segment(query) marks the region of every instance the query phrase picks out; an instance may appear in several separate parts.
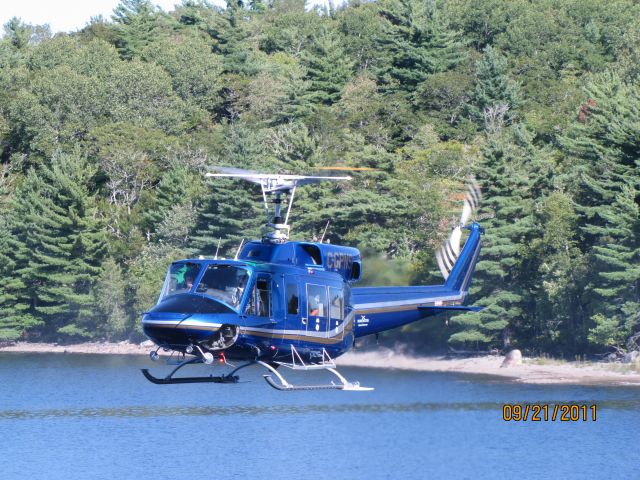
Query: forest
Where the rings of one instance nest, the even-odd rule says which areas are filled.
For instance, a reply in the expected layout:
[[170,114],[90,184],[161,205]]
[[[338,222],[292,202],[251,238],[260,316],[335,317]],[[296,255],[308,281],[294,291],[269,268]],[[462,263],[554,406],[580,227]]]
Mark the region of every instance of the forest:
[[415,323],[396,335],[429,349],[489,350],[517,347],[529,352],[557,355],[600,354],[638,349],[640,331],[640,4],[632,0],[354,0],[334,8],[305,8],[304,0],[230,0],[224,9],[200,0],[186,0],[167,13],[146,0],[122,0],[110,18],[96,17],[77,32],[51,34],[50,27],[9,20],[0,42],[0,341],[60,341],[141,339],[139,315],[155,303],[168,264],[175,259],[216,253],[232,257],[243,239],[258,238],[263,220],[260,191],[229,179],[206,180],[204,174],[217,165],[271,172],[313,174],[331,166],[372,169],[353,172],[353,181],[300,189],[292,216],[292,238],[309,240],[326,228],[329,241],[361,248],[364,256],[364,284],[424,284],[441,282],[433,256],[460,214],[460,194],[468,177],[474,175],[484,191],[478,218],[486,231],[469,301],[485,310]]

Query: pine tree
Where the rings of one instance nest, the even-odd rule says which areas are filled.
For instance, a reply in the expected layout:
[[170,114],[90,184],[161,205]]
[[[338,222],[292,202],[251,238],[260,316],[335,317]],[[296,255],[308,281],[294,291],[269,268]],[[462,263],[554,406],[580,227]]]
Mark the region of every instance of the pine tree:
[[[636,201],[640,194],[635,186],[626,185],[610,207],[601,209],[600,215],[607,223],[602,227],[593,227],[593,232],[599,232],[599,240],[593,247],[593,269],[597,275],[590,287],[594,295],[595,304],[592,309],[597,313],[591,317],[595,325],[589,332],[589,341],[597,345],[612,346],[623,346],[628,338],[640,328],[640,209]],[[613,332],[603,335],[603,329],[607,331],[613,327]]]
[[149,45],[158,35],[161,24],[161,15],[153,4],[148,0],[121,0],[114,10],[112,19],[116,24],[116,46],[122,58],[129,59],[139,55],[147,45]]
[[0,341],[15,340],[23,336],[25,332],[34,327],[42,325],[40,321],[31,315],[25,313],[27,306],[18,302],[19,294],[25,286],[20,276],[16,274],[16,265],[25,260],[26,252],[26,246],[13,235],[12,221],[9,216],[3,214],[0,218],[0,276],[4,279],[0,285]]
[[[191,250],[194,254],[215,255],[219,241],[221,242],[219,256],[233,257],[241,241],[260,238],[260,226],[264,224],[264,211],[261,205],[262,196],[259,189],[233,179],[217,178],[208,181],[203,198],[197,203],[198,219],[192,236]],[[237,168],[273,171],[263,160],[265,154],[263,142],[264,138],[247,128],[240,125],[234,125],[229,128],[225,141],[225,148],[222,155],[226,164]]]
[[127,285],[121,267],[111,258],[107,258],[103,263],[101,267],[102,271],[98,277],[92,290],[94,296],[97,309],[103,316],[104,322],[95,326],[99,332],[112,339],[121,337],[132,329],[131,320],[128,314],[127,309],[126,289]]
[[489,137],[477,175],[483,191],[483,210],[492,213],[493,218],[482,222],[487,231],[483,239],[482,255],[477,265],[474,280],[476,285],[471,292],[477,304],[487,307],[479,312],[455,316],[450,321],[461,330],[450,336],[449,343],[492,346],[508,346],[514,334],[528,330],[526,307],[529,303],[527,287],[529,273],[523,267],[528,243],[534,234],[533,203],[530,192],[534,177],[534,166],[529,163],[534,149],[529,145],[518,145],[517,131],[508,130],[499,136]]
[[341,91],[352,75],[353,64],[346,54],[339,37],[333,30],[323,29],[319,35],[315,37],[313,43],[301,54],[301,64],[307,68],[307,78],[311,83],[308,95],[310,101],[327,105],[331,105],[340,99]]
[[250,34],[245,24],[245,16],[248,12],[244,8],[241,2],[234,0],[227,0],[227,6],[223,14],[224,21],[220,25],[221,28],[215,31],[208,31],[217,42],[217,51],[223,55],[223,71],[230,74],[253,75],[259,70],[254,58],[254,54],[248,41]]
[[582,247],[588,257],[585,292],[582,299],[585,309],[581,314],[582,332],[593,345],[623,345],[626,338],[638,330],[637,306],[640,302],[638,268],[638,186],[640,182],[637,160],[640,156],[640,147],[637,140],[640,135],[640,89],[637,85],[625,83],[616,73],[606,72],[595,76],[586,88],[587,99],[576,122],[562,141],[568,156],[567,183],[572,186],[581,220]]
[[389,58],[382,62],[379,73],[382,82],[388,85],[391,90],[399,90],[411,92],[431,74],[445,71],[455,66],[465,58],[466,52],[460,34],[450,28],[446,17],[436,9],[435,2],[415,0],[394,0],[383,5],[381,15],[387,20],[386,33],[378,41],[381,48]]
[[469,110],[471,118],[486,129],[490,131],[500,127],[503,122],[509,124],[517,118],[517,112],[522,102],[519,92],[519,86],[508,76],[507,59],[496,49],[488,45],[483,51],[484,55],[476,64],[477,77]]
[[27,322],[34,318],[44,323],[46,335],[55,336],[60,334],[92,336],[94,308],[90,291],[96,275],[100,274],[100,260],[105,248],[104,237],[94,213],[93,198],[90,193],[95,169],[89,165],[86,158],[76,152],[70,154],[58,153],[51,160],[50,165],[29,171],[21,188],[15,198],[15,215],[22,220],[15,225],[14,234],[27,248],[26,257],[16,258],[16,273],[25,286],[18,300],[23,311],[19,316]]
[[165,217],[170,210],[176,205],[190,203],[192,199],[193,190],[197,180],[185,165],[176,165],[163,174],[156,188],[155,202],[152,208],[147,209],[144,214],[146,224],[151,231],[155,230]]

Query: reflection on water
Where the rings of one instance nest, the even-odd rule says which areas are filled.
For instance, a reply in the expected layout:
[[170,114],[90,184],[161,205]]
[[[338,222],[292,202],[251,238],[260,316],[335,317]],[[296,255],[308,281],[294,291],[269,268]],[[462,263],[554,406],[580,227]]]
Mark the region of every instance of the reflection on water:
[[[169,407],[147,406],[136,406],[113,408],[99,408],[24,410],[0,410],[0,419],[39,419],[73,417],[79,418],[88,417],[119,417],[126,418],[191,416],[274,415],[297,415],[319,413],[325,414],[356,413],[397,413],[439,411],[469,411],[500,410],[504,403],[496,402],[477,402],[437,403],[415,402],[404,404],[397,403],[385,404],[351,404],[251,406],[212,407],[200,406],[173,406]],[[599,410],[605,409],[624,410],[640,410],[640,400],[581,400],[579,404],[591,405],[596,404]],[[548,401],[539,401],[534,403],[551,405],[569,403],[565,401],[552,400]]]

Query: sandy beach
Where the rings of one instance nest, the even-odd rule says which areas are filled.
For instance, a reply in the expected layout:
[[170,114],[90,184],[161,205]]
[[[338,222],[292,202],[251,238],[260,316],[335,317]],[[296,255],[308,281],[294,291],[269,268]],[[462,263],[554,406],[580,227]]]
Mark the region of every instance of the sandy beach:
[[[497,355],[462,358],[451,358],[440,356],[410,356],[385,348],[372,351],[352,351],[340,357],[336,363],[340,366],[351,366],[434,372],[449,372],[497,376],[517,382],[535,384],[574,384],[597,385],[640,385],[640,365],[598,362],[565,362],[539,358],[524,358],[522,364],[502,367],[504,356]],[[13,344],[0,346],[0,352],[37,353],[147,355],[154,348],[151,342],[136,344],[128,342],[109,343],[105,342],[90,342],[71,345],[63,345],[44,343],[17,342]]]
[[487,375],[509,378],[516,382],[536,384],[635,385],[640,386],[640,364],[634,366],[614,363],[576,362],[565,362],[539,358],[524,358],[522,364],[502,367],[505,357],[500,355],[463,358],[449,358],[441,356],[425,357],[413,357],[387,350],[379,352],[350,352],[339,358],[337,364],[347,366],[366,366],[370,367],[433,372],[450,372]]

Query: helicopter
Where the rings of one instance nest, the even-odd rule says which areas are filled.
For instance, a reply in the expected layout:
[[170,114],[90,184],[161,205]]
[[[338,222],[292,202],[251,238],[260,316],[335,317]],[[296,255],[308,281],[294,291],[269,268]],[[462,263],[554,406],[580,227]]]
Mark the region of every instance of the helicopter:
[[[319,241],[289,241],[289,219],[297,187],[323,182],[350,181],[350,176],[312,176],[281,174],[265,174],[234,168],[217,167],[214,173],[206,173],[209,178],[229,178],[251,182],[261,187],[266,219],[260,240],[242,243],[234,259],[200,257],[175,261],[169,266],[157,304],[142,316],[142,331],[158,348],[150,352],[151,360],[158,361],[160,349],[172,353],[167,362],[174,367],[168,375],[158,378],[143,368],[144,377],[156,384],[213,383],[226,384],[239,382],[238,371],[255,364],[268,370],[263,376],[269,386],[282,391],[325,389],[360,391],[373,389],[348,380],[337,369],[335,359],[352,348],[357,338],[382,332],[441,313],[455,311],[479,311],[480,307],[464,305],[480,250],[482,227],[476,222],[468,223],[481,198],[480,189],[475,181],[470,182],[464,196],[462,214],[447,240],[436,254],[436,260],[445,281],[440,285],[421,286],[355,287],[362,275],[362,258],[358,249]],[[320,370],[331,372],[338,380],[323,384],[295,385],[286,379],[282,369],[306,372]],[[227,374],[189,377],[175,376],[179,370],[191,364],[228,365],[233,369]],[[463,228],[469,231],[464,246],[460,246]]]

